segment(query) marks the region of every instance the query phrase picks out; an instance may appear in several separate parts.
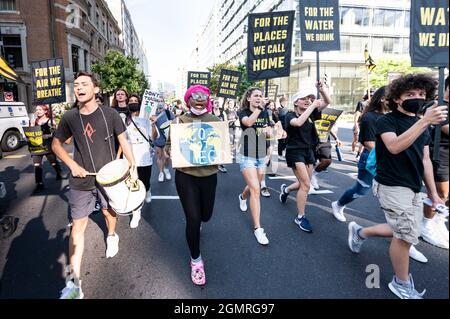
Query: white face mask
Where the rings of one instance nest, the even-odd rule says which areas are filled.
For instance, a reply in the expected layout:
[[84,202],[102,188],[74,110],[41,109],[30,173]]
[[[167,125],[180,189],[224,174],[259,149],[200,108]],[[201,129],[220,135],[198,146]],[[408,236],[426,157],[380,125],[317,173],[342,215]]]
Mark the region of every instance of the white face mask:
[[208,112],[206,108],[202,110],[198,110],[192,107],[190,111],[192,111],[190,112],[197,116],[200,116],[207,113]]

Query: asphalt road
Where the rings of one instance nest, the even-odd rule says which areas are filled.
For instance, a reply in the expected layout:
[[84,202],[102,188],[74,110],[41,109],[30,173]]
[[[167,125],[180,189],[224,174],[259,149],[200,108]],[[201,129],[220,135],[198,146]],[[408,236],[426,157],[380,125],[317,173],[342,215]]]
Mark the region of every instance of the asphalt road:
[[[355,221],[365,226],[385,221],[377,200],[371,195],[356,201],[346,210],[347,223],[339,223],[331,214],[330,204],[356,180],[356,162],[348,147],[344,147],[345,162],[335,162],[328,171],[320,176],[322,190],[330,190],[330,194],[310,195],[306,213],[314,228],[312,235],[302,232],[293,222],[297,212],[295,198],[291,197],[285,205],[280,204],[278,197],[281,184],[290,182],[291,171],[281,162],[278,179],[266,180],[272,194],[272,198],[262,198],[262,223],[270,241],[269,247],[260,247],[253,234],[250,213],[242,213],[239,209],[238,195],[245,185],[237,164],[229,165],[227,174],[220,174],[214,213],[211,221],[202,228],[201,248],[206,268],[207,284],[204,289],[196,288],[190,281],[189,253],[185,237],[185,219],[179,200],[158,197],[145,206],[139,229],[129,229],[129,217],[120,217],[117,230],[120,237],[120,252],[112,259],[105,259],[105,222],[100,213],[92,215],[86,233],[86,241],[82,267],[84,298],[117,299],[121,298],[144,299],[350,299],[396,299],[387,286],[393,275],[388,253],[389,239],[372,239],[367,242],[359,255],[353,254],[347,247],[348,222]],[[0,201],[0,215],[11,215],[19,218],[18,229],[11,238],[0,240],[0,298],[58,298],[60,290],[65,286],[64,268],[68,261],[68,232],[67,180],[57,183],[51,167],[45,163],[46,192],[33,196],[34,182],[33,168],[27,149],[23,147],[14,153],[5,153],[0,162],[0,180],[5,182],[8,193],[6,198]],[[429,258],[428,265],[411,261],[411,271],[414,277],[417,290],[427,289],[426,298],[449,299],[449,252],[422,242],[416,247]],[[152,180],[152,196],[178,196],[173,181],[157,183],[157,170],[154,166]],[[367,289],[366,280],[371,273],[365,272],[369,265],[376,265],[380,271],[380,288]],[[339,136],[348,143],[352,132],[348,129],[340,129]]]

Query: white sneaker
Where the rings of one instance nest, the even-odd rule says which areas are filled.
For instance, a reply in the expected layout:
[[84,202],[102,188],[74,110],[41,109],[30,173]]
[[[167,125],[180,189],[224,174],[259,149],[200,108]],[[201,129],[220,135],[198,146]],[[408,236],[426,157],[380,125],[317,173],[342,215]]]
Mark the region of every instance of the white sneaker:
[[440,215],[441,214],[436,214],[436,215],[433,219],[433,220],[435,223],[435,230],[437,230],[442,238],[448,242],[449,242],[449,230],[447,229],[446,222],[446,218]]
[[316,190],[312,185],[311,183],[309,193],[307,194],[314,194],[312,195],[316,194]]
[[119,249],[119,237],[116,233],[115,235],[109,236],[107,237],[107,241],[106,258],[113,258],[118,253]]
[[437,228],[436,226],[436,222],[432,220],[427,223],[424,222],[423,224],[421,236],[423,240],[434,246],[445,249],[449,250],[449,242],[442,236],[440,232]]
[[311,187],[312,187],[316,190],[320,188],[317,177],[318,174],[314,171],[311,177],[311,182],[310,180]]
[[259,244],[264,245],[268,245],[269,243],[269,241],[265,233],[263,228],[259,228],[254,231],[254,233],[256,238]]
[[164,173],[162,172],[159,173],[158,182],[164,182]]
[[421,252],[416,249],[414,245],[411,245],[409,252],[409,257],[419,262],[423,263],[427,263],[428,261],[428,260]]
[[164,169],[164,172],[166,180],[170,181],[171,179],[171,174],[169,170],[170,169]]
[[239,195],[240,208],[242,212],[247,212],[248,209],[247,204],[247,200],[246,200],[242,198],[242,194]]
[[84,295],[81,288],[81,281],[78,282],[80,286],[76,286],[74,282],[70,280],[66,283],[66,287],[61,291],[61,294],[59,299],[83,299]]
[[341,205],[340,207],[337,201],[336,202],[332,202],[332,211],[334,216],[338,221],[342,222],[346,222],[346,218],[344,214],[344,212],[345,206],[341,207]]
[[150,190],[146,193],[145,202],[147,203],[151,203],[152,199],[152,195]]
[[141,219],[141,209],[138,210],[133,212],[132,217],[132,219],[130,223],[130,228],[134,229],[138,227],[140,219]]

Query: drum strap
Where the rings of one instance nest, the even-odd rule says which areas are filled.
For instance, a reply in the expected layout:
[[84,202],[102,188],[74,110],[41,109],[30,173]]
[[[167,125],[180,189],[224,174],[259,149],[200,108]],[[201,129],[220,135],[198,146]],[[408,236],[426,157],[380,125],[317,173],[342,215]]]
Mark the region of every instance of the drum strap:
[[[111,161],[114,161],[114,157],[112,149],[111,141],[111,137],[108,125],[103,111],[101,107],[99,107],[103,117],[107,132],[107,137],[110,149],[111,157]],[[94,173],[98,173],[94,162],[92,153],[88,140],[86,133],[85,135],[85,139],[89,154],[94,171]],[[83,130],[84,128],[84,122],[83,120],[80,112],[78,112],[79,114],[80,121],[82,128]]]

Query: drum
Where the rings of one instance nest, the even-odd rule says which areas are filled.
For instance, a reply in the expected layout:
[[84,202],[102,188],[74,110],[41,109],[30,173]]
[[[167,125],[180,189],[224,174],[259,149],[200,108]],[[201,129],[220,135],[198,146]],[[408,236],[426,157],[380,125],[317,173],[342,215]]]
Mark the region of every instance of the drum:
[[128,161],[124,159],[119,160],[116,160],[109,163],[102,168],[97,175],[96,180],[99,185],[103,188],[108,198],[110,207],[119,215],[130,215],[134,211],[141,208],[143,205],[146,194],[145,185],[139,180],[132,184]]

